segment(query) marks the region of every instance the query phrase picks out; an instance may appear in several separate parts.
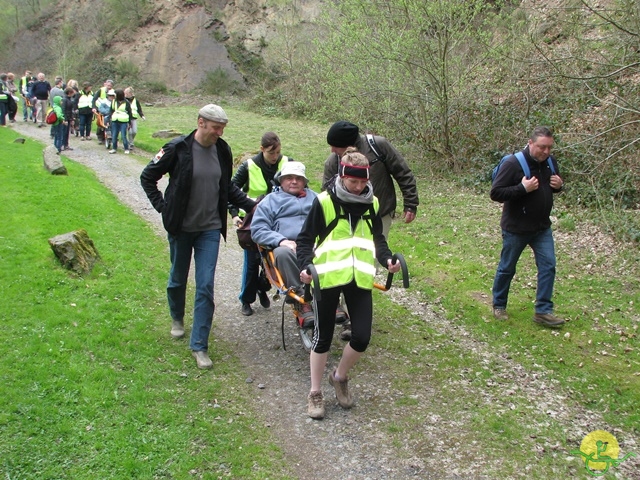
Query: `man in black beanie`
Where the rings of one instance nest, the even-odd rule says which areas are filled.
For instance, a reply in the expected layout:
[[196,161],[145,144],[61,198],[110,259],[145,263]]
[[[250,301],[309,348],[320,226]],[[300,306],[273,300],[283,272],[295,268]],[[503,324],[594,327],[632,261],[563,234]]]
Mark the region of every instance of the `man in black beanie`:
[[[360,135],[358,126],[350,122],[342,120],[332,124],[327,134],[327,142],[330,146],[332,152],[325,162],[323,178],[323,191],[337,176],[341,157],[349,147],[356,147],[358,151],[366,156],[370,165],[369,173],[374,195],[379,199],[379,213],[383,223],[383,236],[387,239],[396,208],[397,202],[393,179],[397,182],[402,193],[404,203],[402,217],[407,224],[415,219],[419,201],[415,177],[402,155],[384,137],[369,135]],[[336,323],[343,325],[343,331],[340,336],[344,341],[349,340],[351,335],[349,319],[341,301],[336,314]]]
[[374,194],[379,199],[380,212],[383,222],[383,234],[387,239],[397,205],[397,201],[393,182],[394,178],[402,193],[404,203],[402,217],[407,224],[415,219],[419,201],[415,177],[402,155],[384,137],[360,135],[358,125],[342,120],[332,124],[327,134],[327,142],[331,148],[331,153],[325,162],[323,180],[323,191],[338,172],[338,167],[342,156],[347,148],[353,146],[366,156],[370,164],[370,179],[373,186]]

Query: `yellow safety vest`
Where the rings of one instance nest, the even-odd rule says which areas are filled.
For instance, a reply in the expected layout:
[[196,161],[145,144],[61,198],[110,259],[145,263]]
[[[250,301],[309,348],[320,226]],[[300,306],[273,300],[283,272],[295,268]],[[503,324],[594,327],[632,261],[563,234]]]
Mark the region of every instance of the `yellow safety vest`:
[[[247,195],[254,200],[261,195],[267,194],[270,190],[270,185],[267,185],[261,167],[252,159],[248,159],[248,186]],[[277,170],[280,171],[285,163],[289,161],[287,156],[282,156],[282,157],[278,164]]]
[[26,96],[28,93],[28,77],[24,76],[25,77],[22,77],[20,81],[20,85],[21,95]]
[[135,119],[139,118],[138,104],[137,99],[136,100],[134,96],[130,101],[131,108],[132,112],[132,116],[134,120]]
[[84,108],[90,108],[92,105],[93,97],[93,93],[91,92],[86,93],[83,91],[81,91],[78,102],[78,107],[79,109]]
[[[349,219],[343,217],[344,211],[340,206],[340,216],[333,229],[315,250],[313,262],[318,274],[321,289],[331,288],[348,284],[355,280],[357,287],[368,290],[372,290],[376,271],[375,264],[375,245],[373,240],[372,225],[373,219],[368,211],[359,219],[352,233]],[[318,195],[318,200],[322,206],[325,220],[326,227],[336,218],[336,208],[329,194],[325,191]],[[373,210],[376,215],[379,210],[379,203],[377,197],[374,197]]]
[[114,100],[111,107],[114,111],[111,117],[111,120],[123,123],[128,123],[130,119],[126,109],[127,102],[125,101],[118,106],[116,100]]
[[[258,164],[252,159],[248,159],[248,188],[246,192],[248,197],[255,201],[259,196],[264,195],[270,192],[271,186],[266,183],[262,170]],[[289,161],[288,157],[283,155],[278,164],[277,172],[281,170],[285,163]],[[247,214],[243,209],[239,209],[238,215],[242,218]]]

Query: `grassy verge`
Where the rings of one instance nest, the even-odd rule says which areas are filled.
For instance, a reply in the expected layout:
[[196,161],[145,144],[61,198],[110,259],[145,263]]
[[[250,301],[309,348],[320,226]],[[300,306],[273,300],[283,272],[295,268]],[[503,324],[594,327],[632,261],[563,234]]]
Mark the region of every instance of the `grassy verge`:
[[[3,300],[0,340],[0,467],[5,478],[60,478],[87,479],[228,477],[245,478],[287,477],[281,454],[258,419],[248,413],[245,398],[250,395],[242,369],[223,340],[217,339],[213,355],[216,371],[203,376],[193,369],[192,359],[182,351],[178,354],[165,333],[166,304],[159,302],[166,284],[167,260],[165,242],[126,208],[83,167],[67,161],[69,176],[51,176],[42,167],[42,147],[32,142],[13,144],[14,133],[0,128],[0,174],[3,186],[0,192],[0,215],[3,219],[0,241],[0,296]],[[85,227],[103,257],[90,276],[81,279],[60,267],[47,243],[48,237]]]

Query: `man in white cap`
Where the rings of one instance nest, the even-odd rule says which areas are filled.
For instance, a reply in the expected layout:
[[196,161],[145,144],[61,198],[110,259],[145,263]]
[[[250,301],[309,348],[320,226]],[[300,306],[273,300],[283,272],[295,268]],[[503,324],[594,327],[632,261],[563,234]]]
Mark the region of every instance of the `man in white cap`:
[[113,90],[114,86],[113,80],[107,79],[104,83],[102,87],[95,92],[92,103],[92,110],[94,114],[98,112],[98,108],[101,102],[106,101],[109,91],[113,91],[115,96],[115,91]]
[[[296,255],[296,240],[317,194],[307,187],[308,180],[305,173],[305,167],[301,162],[291,161],[285,163],[276,179],[280,184],[280,188],[267,196],[258,204],[251,223],[252,240],[259,245],[273,250],[276,266],[280,272],[286,285],[290,287],[300,286],[300,294],[302,289]],[[310,304],[303,304],[298,308],[304,329],[310,327],[314,320],[314,314]]]
[[[145,168],[140,177],[142,186],[155,209],[162,214],[164,226],[168,233],[171,264],[167,292],[170,313],[172,320],[171,336],[180,339],[184,336],[185,297],[190,264],[193,255],[195,263],[195,278],[196,286],[190,347],[199,369],[212,368],[212,362],[208,355],[208,340],[215,308],[213,291],[220,237],[226,238],[227,227],[226,214],[229,201],[250,212],[256,203],[231,181],[232,171],[232,153],[230,147],[221,137],[228,120],[226,113],[219,105],[209,104],[198,110],[197,129],[166,143]],[[169,183],[163,195],[158,188],[158,182],[167,172],[170,176]]]

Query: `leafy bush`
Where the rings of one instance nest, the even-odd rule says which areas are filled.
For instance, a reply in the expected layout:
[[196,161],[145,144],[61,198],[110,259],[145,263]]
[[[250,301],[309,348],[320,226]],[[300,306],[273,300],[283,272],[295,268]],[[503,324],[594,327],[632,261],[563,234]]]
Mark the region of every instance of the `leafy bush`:
[[206,94],[232,94],[232,95],[240,93],[243,89],[242,85],[236,80],[231,78],[228,72],[219,67],[212,72],[208,72],[206,78],[202,81],[198,87],[199,90]]
[[126,59],[121,59],[116,62],[115,68],[116,76],[118,77],[118,81],[125,80],[134,81],[138,80],[140,71],[139,67],[131,61]]
[[145,89],[151,93],[163,94],[167,94],[168,90],[167,86],[163,82],[157,81],[150,81],[145,83]]

